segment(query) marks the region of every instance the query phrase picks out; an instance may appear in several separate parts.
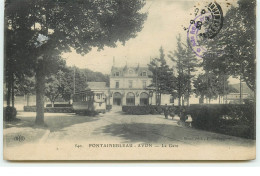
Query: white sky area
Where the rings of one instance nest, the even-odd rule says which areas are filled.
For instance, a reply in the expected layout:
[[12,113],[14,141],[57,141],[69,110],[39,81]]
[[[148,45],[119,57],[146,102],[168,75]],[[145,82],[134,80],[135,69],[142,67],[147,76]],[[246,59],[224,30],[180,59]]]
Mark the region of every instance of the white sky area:
[[[168,64],[172,65],[172,61],[167,56],[168,53],[175,50],[177,45],[176,37],[180,33],[184,42],[187,38],[187,32],[182,28],[190,26],[189,25],[190,20],[195,18],[194,12],[196,8],[202,9],[212,1],[210,0],[199,1],[193,0],[147,0],[145,6],[142,11],[148,12],[148,17],[141,32],[137,33],[136,38],[129,39],[124,46],[120,43],[114,48],[105,47],[103,51],[97,51],[97,48],[92,48],[94,49],[83,57],[72,50],[72,52],[63,54],[63,58],[66,58],[67,66],[72,66],[74,65],[80,68],[87,68],[92,70],[101,72],[105,74],[109,74],[113,63],[113,57],[115,57],[115,62],[116,66],[124,66],[127,62],[128,66],[140,64],[140,66],[145,66],[150,62],[150,58],[154,58],[159,56],[159,49],[161,46],[164,48],[166,57]],[[219,0],[217,1],[221,6],[224,13],[225,14],[230,5],[226,4],[229,3],[236,6],[236,0]]]

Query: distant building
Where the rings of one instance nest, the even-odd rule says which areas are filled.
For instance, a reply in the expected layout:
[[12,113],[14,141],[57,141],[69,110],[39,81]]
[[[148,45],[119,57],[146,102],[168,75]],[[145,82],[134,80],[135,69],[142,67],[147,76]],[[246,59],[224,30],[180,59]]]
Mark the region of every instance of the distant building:
[[151,99],[149,103],[149,92],[149,91],[145,89],[152,83],[152,78],[149,78],[152,74],[148,69],[147,67],[139,67],[141,66],[133,67],[128,67],[127,65],[124,67],[117,67],[113,66],[111,70],[110,79],[110,97],[111,95],[113,101],[113,105],[150,105],[148,104],[151,103]]
[[254,96],[254,95],[253,91],[249,88],[245,82],[242,82],[241,85],[239,84],[241,83],[235,84],[234,84],[229,85],[238,91],[235,93],[230,93],[224,98],[226,98],[226,102],[229,103],[233,104],[233,103],[237,104],[235,103],[240,103],[240,86],[241,86],[241,99],[243,104],[244,100],[252,100]]
[[[240,100],[240,93],[229,93],[226,98],[228,101],[236,100]],[[242,93],[241,96],[242,99],[248,99],[249,98],[249,94],[247,93]]]
[[[134,67],[125,65],[124,67],[117,67],[113,64],[110,75],[110,87],[106,87],[106,82],[88,82],[88,88],[96,92],[99,91],[103,91],[106,96],[107,104],[118,106],[127,105],[131,106],[138,105],[143,106],[153,104],[151,105],[156,105],[156,96],[153,88],[149,88],[152,82],[152,72],[146,67],[142,67],[138,65]],[[161,99],[161,105],[168,105],[173,104],[173,102],[170,95],[166,94],[162,94]]]

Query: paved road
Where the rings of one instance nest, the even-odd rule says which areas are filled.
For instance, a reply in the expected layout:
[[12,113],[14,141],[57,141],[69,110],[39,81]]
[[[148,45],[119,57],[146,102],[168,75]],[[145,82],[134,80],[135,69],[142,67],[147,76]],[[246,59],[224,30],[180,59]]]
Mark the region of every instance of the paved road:
[[[161,145],[169,145],[199,147],[197,146],[216,146],[228,148],[237,147],[237,146],[246,148],[254,146],[255,142],[256,141],[235,137],[209,132],[181,126],[177,124],[179,119],[177,116],[173,119],[164,119],[164,115],[126,115],[121,112],[119,108],[115,108],[110,112],[93,117],[80,116],[73,114],[61,114],[45,113],[45,122],[48,127],[41,129],[34,127],[35,113],[18,112],[18,117],[22,121],[5,123],[4,133],[5,139],[5,145],[10,149],[16,150],[27,144],[33,145],[46,144],[57,144],[57,146],[64,144],[79,145],[78,148],[83,144],[99,144],[106,143],[146,145],[148,146],[151,144],[157,147],[161,147]],[[24,139],[18,136],[24,136]]]

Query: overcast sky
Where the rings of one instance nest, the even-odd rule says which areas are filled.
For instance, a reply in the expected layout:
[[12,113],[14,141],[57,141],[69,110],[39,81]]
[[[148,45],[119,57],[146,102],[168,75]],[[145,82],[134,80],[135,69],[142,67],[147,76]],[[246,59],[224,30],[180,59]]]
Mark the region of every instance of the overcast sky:
[[[78,55],[75,51],[63,54],[64,59],[66,57],[67,65],[72,66],[74,65],[80,68],[88,68],[94,71],[98,71],[106,74],[110,73],[111,67],[113,63],[113,57],[115,57],[116,66],[123,66],[127,63],[129,65],[137,65],[138,63],[143,66],[147,65],[150,61],[150,57],[154,58],[159,56],[159,49],[161,45],[165,50],[166,56],[170,50],[175,50],[176,46],[176,36],[180,33],[182,36],[183,40],[186,40],[186,33],[183,27],[188,27],[190,20],[195,18],[194,13],[196,7],[202,8],[210,2],[206,0],[205,2],[192,0],[148,0],[142,11],[148,12],[148,17],[144,24],[142,31],[138,33],[136,38],[130,39],[124,46],[119,43],[116,48],[111,48],[105,47],[104,50],[98,52],[96,48],[84,56]],[[224,14],[229,6],[226,0],[219,0],[218,2],[221,6],[224,12]],[[228,0],[228,3],[237,2],[232,0]],[[168,63],[171,64],[170,60],[166,58]]]

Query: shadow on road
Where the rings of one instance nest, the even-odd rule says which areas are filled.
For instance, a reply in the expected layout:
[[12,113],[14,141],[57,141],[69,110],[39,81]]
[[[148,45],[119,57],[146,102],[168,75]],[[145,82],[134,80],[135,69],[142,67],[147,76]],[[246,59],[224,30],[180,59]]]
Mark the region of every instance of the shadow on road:
[[[44,120],[46,125],[47,125],[46,129],[49,129],[51,133],[52,132],[61,130],[64,128],[72,126],[78,124],[95,121],[100,119],[97,115],[96,117],[84,116],[80,116],[72,114],[49,114],[45,116]],[[14,127],[19,128],[37,128],[39,127],[35,126],[35,117],[17,117],[22,120],[18,121],[6,122],[4,124],[4,128],[10,128]]]
[[180,130],[180,128],[175,126],[164,124],[159,124],[139,123],[133,123],[129,124],[114,124],[108,125],[104,127],[98,131],[95,132],[98,133],[101,131],[106,134],[123,138],[127,142],[139,142],[152,143],[166,141],[166,142],[171,141],[178,141],[178,139],[171,133],[175,132],[175,133]]
[[173,125],[163,124],[138,123],[137,123],[132,123],[128,124],[111,124],[104,127],[94,132],[97,133],[103,132],[105,134],[122,138],[128,143],[134,142],[151,143],[172,143],[172,142],[181,144],[194,145],[202,144],[219,145],[228,145],[230,146],[235,145],[246,146],[250,146],[255,143],[253,140],[249,140],[240,138],[233,137],[225,135],[214,133],[198,130],[191,128],[177,126]]

